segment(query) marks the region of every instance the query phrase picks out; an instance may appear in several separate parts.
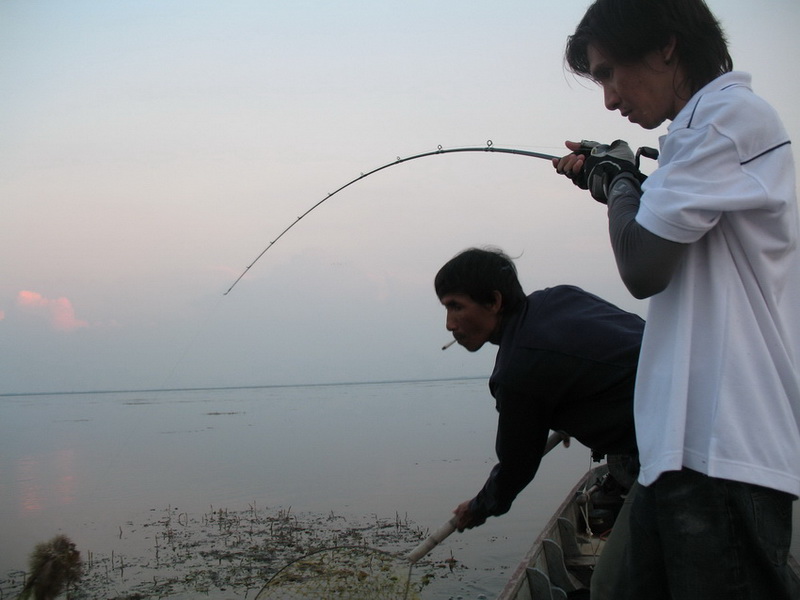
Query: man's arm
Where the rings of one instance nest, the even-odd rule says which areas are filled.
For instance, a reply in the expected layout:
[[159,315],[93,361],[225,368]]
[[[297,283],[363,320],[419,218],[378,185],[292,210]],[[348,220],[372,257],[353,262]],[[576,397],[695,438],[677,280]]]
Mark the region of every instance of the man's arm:
[[622,152],[628,147],[624,142],[617,152],[614,165],[625,165],[627,161],[620,156],[625,155],[633,169],[616,169],[616,175],[598,167],[596,179],[601,183],[610,179],[609,185],[590,185],[589,180],[593,178],[592,166],[604,157],[592,157],[581,151],[584,147],[584,143],[567,141],[566,146],[572,153],[552,161],[558,173],[563,174],[581,188],[602,192],[596,199],[608,205],[609,228],[612,246],[622,280],[633,296],[640,299],[652,296],[665,290],[687,246],[658,237],[637,223],[635,219],[639,209],[639,200],[642,194],[639,178],[633,173],[637,170],[632,152]]
[[460,531],[481,525],[490,516],[498,516],[507,513],[518,493],[533,479],[542,459],[549,429],[549,420],[542,411],[542,406],[525,395],[498,388],[495,392],[499,413],[496,443],[496,451],[499,462],[494,466],[483,487],[475,498],[458,506],[454,511],[458,518],[457,527]]
[[633,176],[623,173],[614,179],[608,190],[608,213],[610,238],[619,272],[624,283],[633,296],[640,299],[647,298],[663,291],[670,281],[688,245],[670,241],[655,235],[640,225],[635,219],[639,206],[642,193],[639,182]]

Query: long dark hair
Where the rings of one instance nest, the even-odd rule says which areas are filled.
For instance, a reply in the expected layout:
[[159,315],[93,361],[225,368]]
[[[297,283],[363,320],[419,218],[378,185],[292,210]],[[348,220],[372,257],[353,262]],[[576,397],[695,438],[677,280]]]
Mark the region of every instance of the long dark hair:
[[565,60],[570,70],[579,75],[591,78],[586,47],[593,45],[622,65],[636,63],[649,53],[664,48],[674,36],[676,43],[676,54],[687,74],[689,89],[693,93],[720,75],[733,69],[733,62],[728,50],[726,37],[719,23],[703,0],[596,0],[588,9],[573,35],[568,38],[565,55]]
[[502,310],[509,313],[525,300],[526,296],[518,279],[516,268],[511,259],[498,248],[470,248],[458,254],[444,265],[436,275],[434,282],[437,297],[441,298],[447,294],[466,294],[474,301],[483,305],[493,304],[495,291],[499,291],[502,297]]

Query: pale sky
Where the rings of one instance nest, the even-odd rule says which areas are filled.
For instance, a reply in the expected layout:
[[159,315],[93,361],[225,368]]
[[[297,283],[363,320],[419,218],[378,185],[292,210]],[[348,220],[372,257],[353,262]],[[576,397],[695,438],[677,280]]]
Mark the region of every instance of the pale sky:
[[[600,88],[564,72],[563,45],[589,4],[585,1],[343,0],[182,0],[122,1],[0,0],[0,196],[3,210],[0,258],[0,393],[14,393],[341,382],[489,375],[494,356],[493,346],[472,355],[458,347],[440,350],[449,337],[431,279],[444,262],[467,246],[494,244],[515,257],[526,291],[563,283],[573,283],[643,315],[647,304],[631,299],[619,281],[608,244],[604,208],[555,173],[547,161],[508,155],[452,154],[403,163],[358,182],[314,211],[269,250],[227,297],[222,294],[279,232],[327,194],[358,175],[400,157],[436,149],[486,144],[561,154],[564,139],[628,140],[632,146],[654,145],[666,128],[647,132],[603,108]],[[753,73],[755,91],[774,104],[794,140],[800,138],[800,79],[793,68],[800,54],[798,0],[710,0],[728,35],[735,68]]]

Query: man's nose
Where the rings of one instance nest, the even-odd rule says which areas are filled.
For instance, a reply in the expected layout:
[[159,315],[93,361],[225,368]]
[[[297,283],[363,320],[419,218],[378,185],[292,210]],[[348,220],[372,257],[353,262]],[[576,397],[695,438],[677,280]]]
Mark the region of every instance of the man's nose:
[[613,111],[619,108],[621,101],[619,96],[613,86],[608,85],[603,87],[604,97],[604,101],[605,107],[609,110]]

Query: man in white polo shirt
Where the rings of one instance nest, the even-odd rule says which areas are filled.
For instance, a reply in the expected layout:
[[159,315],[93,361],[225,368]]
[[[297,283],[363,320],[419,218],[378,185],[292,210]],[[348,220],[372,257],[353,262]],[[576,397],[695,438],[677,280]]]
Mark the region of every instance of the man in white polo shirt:
[[620,599],[798,599],[787,570],[792,504],[800,493],[800,262],[795,172],[789,137],[775,111],[751,90],[749,74],[734,71],[722,29],[702,0],[596,0],[568,41],[566,57],[570,69],[601,84],[606,107],[649,130],[670,119],[668,133],[660,139],[659,166],[648,179],[640,174],[627,143],[566,142],[573,153],[554,161],[554,167],[608,206],[610,236],[621,277],[633,296],[650,300],[636,384],[634,410],[641,465],[641,489],[632,507],[628,589],[619,591]]

